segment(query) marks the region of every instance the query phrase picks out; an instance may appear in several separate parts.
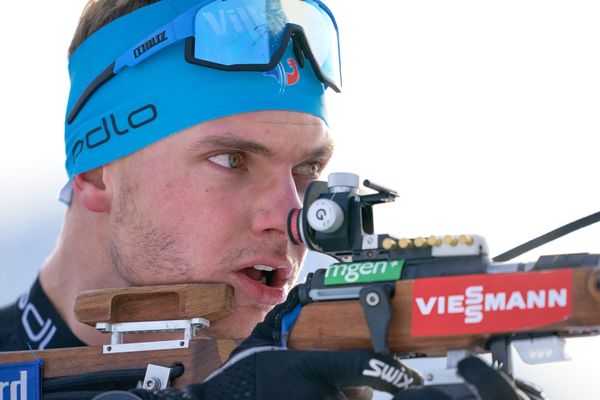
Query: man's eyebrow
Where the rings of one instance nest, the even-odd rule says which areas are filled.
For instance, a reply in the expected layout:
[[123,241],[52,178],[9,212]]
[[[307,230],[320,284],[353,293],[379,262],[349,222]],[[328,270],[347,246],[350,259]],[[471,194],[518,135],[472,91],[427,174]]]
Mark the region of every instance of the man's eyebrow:
[[[268,157],[273,156],[273,151],[267,147],[259,143],[236,136],[230,136],[214,135],[212,136],[208,136],[196,141],[192,145],[192,151],[198,150],[202,151],[206,150],[206,147],[223,148],[236,151],[252,153]],[[329,142],[319,147],[309,151],[301,158],[306,160],[324,158],[330,158],[333,152],[333,142]]]
[[205,147],[223,148],[243,152],[253,153],[267,157],[273,156],[273,152],[267,147],[259,143],[235,136],[219,136],[215,135],[206,137],[194,142],[192,146],[192,150],[205,150]]
[[309,160],[312,159],[320,159],[327,158],[327,159],[331,157],[333,152],[333,143],[328,143],[319,147],[309,151],[304,155],[303,159]]

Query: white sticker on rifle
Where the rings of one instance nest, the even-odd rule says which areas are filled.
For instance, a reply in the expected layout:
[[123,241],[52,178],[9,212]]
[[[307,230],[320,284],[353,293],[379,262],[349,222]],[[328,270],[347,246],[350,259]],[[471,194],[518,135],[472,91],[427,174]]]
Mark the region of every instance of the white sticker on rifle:
[[544,326],[564,320],[571,315],[572,270],[568,269],[561,270],[506,274],[478,275],[417,279],[413,285],[412,336],[432,336],[462,334],[508,332],[518,329]]

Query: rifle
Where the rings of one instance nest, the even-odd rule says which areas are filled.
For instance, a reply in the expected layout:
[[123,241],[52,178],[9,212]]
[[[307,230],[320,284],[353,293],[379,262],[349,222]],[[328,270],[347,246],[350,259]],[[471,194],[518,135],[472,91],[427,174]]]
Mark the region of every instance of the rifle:
[[485,238],[475,235],[454,235],[419,237],[409,239],[374,233],[373,205],[395,201],[396,192],[367,180],[362,184],[375,193],[359,194],[359,177],[345,172],[329,175],[328,182],[315,181],[307,189],[302,209],[293,209],[288,216],[288,233],[292,242],[336,258],[339,262],[310,274],[299,290],[302,308],[284,318],[283,334],[289,348],[336,350],[358,348],[370,348],[379,353],[394,353],[404,358],[448,356],[446,369],[424,372],[425,384],[449,384],[461,382],[455,368],[458,361],[470,354],[491,353],[494,366],[512,376],[511,343],[523,360],[529,364],[564,360],[564,338],[594,335],[600,333],[600,254],[569,254],[542,256],[536,262],[506,263],[511,258],[543,243],[598,220],[599,215],[595,214],[561,228],[490,260]]
[[[336,257],[341,262],[312,273],[300,287],[301,311],[284,317],[283,330],[286,343],[292,349],[336,349],[370,348],[383,353],[392,352],[404,357],[424,357],[448,355],[448,369],[423,372],[426,384],[440,384],[461,382],[453,369],[460,359],[471,353],[491,352],[495,365],[507,372],[512,373],[510,344],[514,343],[530,362],[544,362],[561,358],[563,338],[597,334],[600,326],[600,254],[574,254],[542,257],[534,263],[494,263],[488,258],[485,240],[478,235],[466,235],[404,239],[385,234],[374,234],[372,205],[394,201],[397,193],[367,180],[364,184],[375,194],[359,195],[358,177],[351,174],[332,174],[327,182],[315,181],[308,187],[302,209],[291,210],[288,220],[288,233],[293,243]],[[44,361],[42,372],[44,398],[64,396],[64,392],[95,383],[123,379],[123,388],[132,388],[138,380],[147,388],[165,387],[170,383],[177,388],[200,382],[225,361],[238,342],[230,339],[205,339],[194,336],[203,328],[232,312],[232,287],[216,284],[194,284],[102,290],[83,293],[76,300],[75,313],[79,320],[111,335],[111,344],[91,347],[0,353],[0,366],[39,359]],[[140,343],[124,343],[123,334],[162,331],[183,331],[183,338]]]

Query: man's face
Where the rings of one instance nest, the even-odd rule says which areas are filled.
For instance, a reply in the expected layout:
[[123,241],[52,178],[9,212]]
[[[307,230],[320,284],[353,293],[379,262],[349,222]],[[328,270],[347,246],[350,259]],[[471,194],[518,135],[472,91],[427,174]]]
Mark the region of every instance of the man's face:
[[332,146],[325,124],[318,118],[308,114],[284,111],[264,111],[237,115],[206,122],[174,135],[107,166],[104,173],[112,198],[109,220],[109,254],[116,273],[130,285],[142,285],[205,282],[220,282],[232,285],[235,293],[235,310],[233,315],[215,326],[215,333],[238,337],[245,336],[273,305],[282,302],[297,276],[305,251],[302,246],[292,246],[287,238],[286,225],[289,210],[301,206],[301,199],[308,184],[316,178],[331,156]]

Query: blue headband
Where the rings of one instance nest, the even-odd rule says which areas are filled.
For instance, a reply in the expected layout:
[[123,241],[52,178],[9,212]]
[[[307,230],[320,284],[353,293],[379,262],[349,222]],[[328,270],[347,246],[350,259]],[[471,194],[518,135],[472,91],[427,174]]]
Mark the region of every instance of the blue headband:
[[[268,72],[228,72],[188,64],[184,58],[184,45],[183,41],[163,50],[136,66],[120,73],[97,90],[91,97],[72,124],[65,124],[66,168],[69,178],[130,154],[170,135],[208,120],[246,112],[266,110],[287,110],[312,114],[326,121],[323,84],[315,77],[312,67],[298,69],[290,45],[276,68]],[[90,36],[71,56],[69,64],[71,87],[67,110],[67,115],[86,86],[121,54],[143,37],[199,2],[199,0],[163,0],[126,15],[112,22]]]

